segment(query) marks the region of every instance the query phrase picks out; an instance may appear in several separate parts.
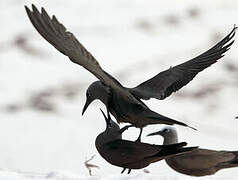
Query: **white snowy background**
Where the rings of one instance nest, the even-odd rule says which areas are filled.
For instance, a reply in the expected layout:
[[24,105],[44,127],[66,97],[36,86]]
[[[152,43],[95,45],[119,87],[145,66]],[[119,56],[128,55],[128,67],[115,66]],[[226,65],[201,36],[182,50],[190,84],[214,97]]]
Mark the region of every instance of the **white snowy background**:
[[[95,101],[88,109],[82,118],[81,113],[85,100],[86,89],[96,78],[80,66],[74,64],[45,41],[34,29],[25,13],[24,6],[33,3],[39,8],[43,6],[51,15],[55,14],[60,21],[67,27],[94,56],[105,70],[113,75],[122,82],[125,86],[132,87],[146,80],[161,71],[185,61],[203,52],[212,46],[232,30],[234,24],[238,24],[238,0],[201,0],[196,2],[187,0],[170,0],[166,1],[152,0],[81,0],[74,1],[58,0],[43,1],[16,0],[0,0],[0,143],[0,180],[60,179],[75,180],[88,179],[92,180],[105,179],[165,179],[181,180],[195,178],[179,174],[168,167],[164,161],[157,162],[145,168],[147,173],[143,170],[135,170],[129,175],[120,175],[121,168],[110,165],[100,157],[95,148],[94,142],[97,135],[105,129],[105,123],[98,108],[105,108],[101,102]],[[217,63],[199,74],[191,83],[163,101],[151,100],[146,102],[151,109],[169,117],[177,119],[197,128],[197,132],[187,128],[177,126],[181,141],[187,141],[191,146],[195,145],[205,148],[221,150],[238,150],[238,120],[233,119],[238,115],[238,35],[236,41],[226,56]],[[237,179],[238,173],[238,168],[219,171],[216,175],[199,178],[201,179]],[[157,144],[162,144],[162,137],[145,137],[147,133],[162,129],[162,124],[145,128],[142,141]],[[95,158],[89,162],[100,167],[91,170],[94,176],[90,177],[84,162],[95,154]],[[133,140],[137,138],[139,131],[135,129],[131,129],[124,134],[124,138]]]

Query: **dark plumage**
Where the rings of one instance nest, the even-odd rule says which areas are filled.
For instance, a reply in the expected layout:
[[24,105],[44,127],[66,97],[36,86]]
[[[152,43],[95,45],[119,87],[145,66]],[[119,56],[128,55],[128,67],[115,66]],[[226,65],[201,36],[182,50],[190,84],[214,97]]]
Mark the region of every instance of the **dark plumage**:
[[[166,162],[171,168],[180,173],[192,176],[203,176],[215,174],[218,171],[222,169],[234,167],[238,167],[238,151],[220,151],[205,149],[201,149],[199,148],[185,154],[177,155],[170,157],[166,158],[165,160]],[[164,145],[166,145],[173,144],[178,142],[178,138],[176,130],[174,128],[166,127],[162,130],[148,135],[159,135],[163,136],[164,140]]]
[[27,7],[25,6],[28,16],[33,25],[42,36],[45,39],[58,50],[65,55],[68,56],[71,61],[82,66],[96,76],[100,81],[95,82],[90,85],[87,91],[87,100],[83,109],[83,114],[91,102],[96,99],[100,100],[106,105],[108,117],[109,117],[110,113],[116,118],[117,122],[127,122],[132,124],[132,125],[141,129],[140,135],[144,126],[152,124],[164,124],[171,125],[176,124],[184,126],[188,126],[187,124],[177,121],[159,114],[149,109],[140,99],[144,99],[146,100],[151,98],[164,99],[172,93],[178,90],[189,82],[201,71],[208,67],[219,59],[224,56],[224,54],[234,42],[233,38],[235,34],[236,27],[223,39],[210,49],[204,53],[191,60],[169,69],[158,74],[154,77],[133,88],[128,88],[124,87],[113,77],[102,69],[97,61],[83,46],[75,37],[73,34],[66,30],[66,28],[53,16],[51,19],[43,7],[40,13],[36,7],[32,4],[32,11]]
[[132,169],[140,169],[145,167],[154,162],[156,162],[176,154],[180,154],[191,151],[198,147],[182,147],[186,145],[186,142],[172,144],[167,146],[159,145],[153,145],[145,143],[129,141],[127,140],[123,140],[121,135],[128,127],[120,128],[117,123],[113,122],[110,118],[109,120],[102,111],[107,125],[106,130],[98,135],[95,142],[96,147],[100,155],[108,162],[113,165],[118,166],[124,168],[122,174],[127,168],[129,174]]

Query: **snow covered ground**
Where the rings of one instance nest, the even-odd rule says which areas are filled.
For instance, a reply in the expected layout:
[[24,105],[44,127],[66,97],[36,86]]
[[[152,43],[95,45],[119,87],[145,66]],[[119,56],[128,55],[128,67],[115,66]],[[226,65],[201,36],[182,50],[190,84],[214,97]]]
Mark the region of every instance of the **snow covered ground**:
[[[27,17],[23,6],[33,3],[38,7],[43,6],[51,14],[55,14],[64,24],[96,58],[104,69],[120,80],[125,86],[132,87],[149,78],[161,71],[191,58],[206,50],[232,30],[234,24],[238,24],[238,2],[234,0],[225,0],[221,1],[205,0],[194,2],[187,0],[160,1],[156,0],[99,0],[79,0],[75,1],[55,0],[46,1],[14,0],[0,0],[0,20],[1,24],[0,43],[0,167],[0,180],[45,179],[142,179],[192,179],[194,178],[179,174],[170,169],[163,161],[153,164],[145,169],[151,173],[146,173],[142,170],[132,171],[131,175],[119,175],[121,168],[115,167],[104,161],[97,152],[94,145],[94,141],[97,135],[104,130],[105,124],[98,108],[104,106],[98,101],[93,103],[82,118],[81,113],[85,98],[86,89],[96,78],[82,68],[72,63],[64,56],[59,53],[44,40],[40,36],[33,27]],[[237,107],[238,103],[238,36],[236,41],[230,50],[223,59],[197,76],[191,83],[178,92],[163,101],[153,100],[146,102],[151,109],[165,115],[187,123],[197,128],[198,132],[182,127],[177,127],[182,141],[186,141],[191,145],[198,145],[204,148],[223,150],[238,150],[237,132],[238,121],[233,118],[238,115]],[[199,179],[235,179],[238,175],[238,167],[227,170],[223,170],[212,176]],[[143,141],[159,144],[163,141],[160,137],[145,137],[147,133],[157,130],[163,127],[158,125],[145,128]],[[95,154],[95,158],[89,162],[100,167],[91,170],[94,176],[90,177],[84,163],[88,159]],[[134,140],[138,134],[138,130],[131,129],[125,133],[124,138]]]
[[[151,174],[140,173],[127,175],[112,175],[102,176],[89,176],[91,177],[85,176],[81,176],[66,172],[59,172],[61,173],[53,172],[45,174],[28,173],[14,172],[2,171],[4,172],[0,172],[0,176],[1,180],[49,180],[129,180],[134,180],[132,179],[139,180],[143,180],[147,179],[152,180],[156,180],[160,179],[167,180],[172,180],[170,179],[172,178],[167,176],[162,176]],[[188,180],[192,178],[188,177],[189,176],[183,178],[184,180]],[[171,179],[178,179],[179,178],[174,177],[174,178]],[[210,179],[214,179],[216,178],[212,178]]]

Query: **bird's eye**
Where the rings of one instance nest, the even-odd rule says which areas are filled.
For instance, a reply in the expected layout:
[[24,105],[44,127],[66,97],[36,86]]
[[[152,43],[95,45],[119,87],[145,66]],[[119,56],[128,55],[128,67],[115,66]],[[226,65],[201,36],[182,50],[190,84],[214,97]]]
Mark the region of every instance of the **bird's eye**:
[[165,133],[169,132],[169,129],[164,129],[163,132]]

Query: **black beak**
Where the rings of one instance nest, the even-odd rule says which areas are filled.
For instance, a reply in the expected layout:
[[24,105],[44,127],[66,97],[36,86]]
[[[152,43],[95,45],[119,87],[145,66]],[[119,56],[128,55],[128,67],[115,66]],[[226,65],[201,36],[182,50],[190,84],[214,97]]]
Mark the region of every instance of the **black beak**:
[[238,115],[237,117],[234,118],[238,119]]
[[148,136],[161,135],[162,137],[162,131],[156,131],[158,132],[151,133],[146,136]]
[[106,116],[102,109],[100,107],[100,110],[102,113],[106,122],[107,127],[110,126],[110,121]]
[[82,111],[82,115],[83,115],[87,108],[91,103],[93,100],[89,98],[88,97]]

